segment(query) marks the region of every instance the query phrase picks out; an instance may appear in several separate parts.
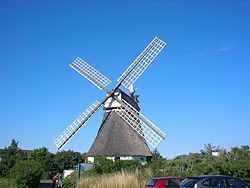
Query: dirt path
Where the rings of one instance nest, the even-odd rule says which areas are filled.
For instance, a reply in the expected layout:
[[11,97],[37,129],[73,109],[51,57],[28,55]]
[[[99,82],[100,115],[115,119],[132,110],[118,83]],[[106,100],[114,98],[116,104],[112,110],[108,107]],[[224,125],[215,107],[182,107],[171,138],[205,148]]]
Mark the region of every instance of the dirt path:
[[52,183],[52,181],[50,180],[41,180],[40,183],[39,188],[53,188]]

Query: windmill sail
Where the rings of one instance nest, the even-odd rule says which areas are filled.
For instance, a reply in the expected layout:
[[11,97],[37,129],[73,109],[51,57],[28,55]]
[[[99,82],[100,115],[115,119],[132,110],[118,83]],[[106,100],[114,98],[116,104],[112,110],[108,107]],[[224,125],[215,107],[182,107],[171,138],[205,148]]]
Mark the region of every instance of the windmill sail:
[[124,100],[122,98],[121,102],[120,100],[116,98],[116,99],[123,105],[119,107],[114,111],[129,125],[142,137],[154,148],[158,145],[161,140],[165,138],[165,133],[162,131],[151,122],[144,116],[132,106]]
[[97,70],[85,62],[85,61],[78,57],[70,64],[70,68],[71,67],[79,73],[86,78],[95,85],[101,90],[104,89],[105,91],[109,91],[105,88],[110,82],[111,84],[111,81],[101,73]]
[[58,149],[60,149],[75,135],[78,131],[100,108],[102,104],[97,101],[96,101],[86,110],[70,125],[60,136],[56,138],[54,142]]
[[122,82],[121,84],[128,90],[130,89],[131,85],[135,84],[134,83],[146,69],[152,62],[164,47],[166,44],[165,42],[156,37],[153,40],[144,50],[135,60],[120,77],[119,76],[118,82]]

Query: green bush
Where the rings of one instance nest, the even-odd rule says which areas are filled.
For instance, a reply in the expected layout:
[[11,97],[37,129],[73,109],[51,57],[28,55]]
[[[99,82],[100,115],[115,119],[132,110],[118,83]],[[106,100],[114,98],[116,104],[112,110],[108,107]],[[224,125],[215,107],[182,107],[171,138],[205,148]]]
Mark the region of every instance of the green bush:
[[115,172],[119,172],[124,171],[133,172],[137,169],[141,169],[142,165],[140,161],[138,160],[117,160],[119,161],[115,161],[114,164],[114,170]]
[[8,177],[10,173],[10,170],[14,165],[17,159],[17,157],[13,156],[9,156],[7,157],[3,157],[5,158],[1,161],[0,168],[0,177]]
[[15,180],[8,178],[0,178],[0,183],[1,181],[0,185],[0,188],[16,188],[17,186]]
[[42,167],[40,163],[32,160],[21,160],[17,162],[11,170],[10,173],[11,173],[11,177],[15,179],[18,185],[18,187],[29,188],[38,187],[42,173],[41,167],[42,169]]
[[2,164],[0,166],[0,177],[5,177],[7,174],[9,170],[7,166]]
[[95,158],[94,166],[93,167],[91,171],[94,174],[101,174],[110,173],[114,172],[114,163],[113,161],[106,158],[102,156],[99,156]]
[[142,169],[142,165],[139,160],[121,160],[113,161],[102,156],[99,156],[95,158],[95,160],[94,165],[92,171],[91,169],[92,174],[103,175],[101,174],[109,173],[125,171],[133,172],[138,169]]

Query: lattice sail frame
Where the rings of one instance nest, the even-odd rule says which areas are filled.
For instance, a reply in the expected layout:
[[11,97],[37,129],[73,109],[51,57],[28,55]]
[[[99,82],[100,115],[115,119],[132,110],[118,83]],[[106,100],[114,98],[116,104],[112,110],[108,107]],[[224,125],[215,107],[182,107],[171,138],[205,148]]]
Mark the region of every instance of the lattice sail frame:
[[59,149],[63,147],[79,130],[93,115],[93,114],[99,110],[102,104],[96,100],[96,101],[84,111],[71,125],[54,140],[54,143],[57,147]]
[[126,122],[143,138],[154,148],[158,145],[161,140],[165,138],[166,134],[157,127],[144,116],[139,112],[132,106],[124,100],[122,98],[122,104],[120,100],[118,101],[123,105],[113,110]]
[[[122,80],[123,80],[122,84],[129,92],[129,89],[140,76],[146,69],[155,58],[160,52],[164,47],[167,44],[156,36],[151,42],[144,50],[134,61],[127,69],[118,79],[118,83],[119,82]],[[124,80],[124,78],[130,71],[130,73]]]
[[99,88],[100,90],[105,89],[105,88],[111,81],[101,73],[97,70],[91,66],[79,57],[78,57],[70,64],[70,68],[71,67],[87,79]]

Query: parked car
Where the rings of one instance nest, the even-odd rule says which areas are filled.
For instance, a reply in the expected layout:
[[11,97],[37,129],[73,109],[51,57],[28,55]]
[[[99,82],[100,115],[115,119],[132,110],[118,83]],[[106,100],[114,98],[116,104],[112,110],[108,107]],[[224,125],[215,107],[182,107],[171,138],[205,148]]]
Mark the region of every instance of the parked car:
[[188,177],[180,183],[180,188],[250,188],[250,185],[247,183],[237,178],[231,176],[217,175],[202,175],[200,176],[194,176]]
[[168,188],[166,187],[173,188],[179,188],[179,186],[182,180],[186,179],[185,178],[175,177],[160,177],[158,178],[152,178],[146,183],[145,188]]

